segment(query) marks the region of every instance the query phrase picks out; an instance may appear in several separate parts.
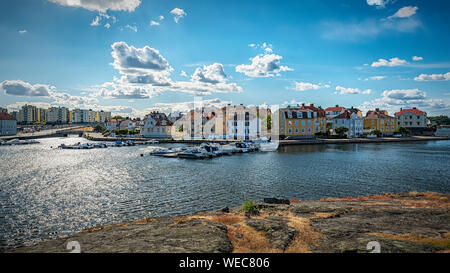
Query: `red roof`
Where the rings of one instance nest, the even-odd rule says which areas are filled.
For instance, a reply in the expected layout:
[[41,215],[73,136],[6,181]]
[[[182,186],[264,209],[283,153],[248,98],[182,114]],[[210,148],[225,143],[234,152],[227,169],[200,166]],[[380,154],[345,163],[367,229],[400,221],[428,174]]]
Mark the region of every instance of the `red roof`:
[[16,120],[12,115],[5,113],[0,113],[0,120]]
[[107,122],[117,122],[115,123],[120,122],[126,120],[124,119],[109,119],[111,120],[107,120]]
[[338,106],[334,107],[329,107],[324,110],[326,111],[341,111],[345,109],[345,107],[341,107]]
[[344,112],[333,118],[334,119],[350,119],[352,114],[350,111],[346,110]]
[[412,113],[418,115],[422,115],[426,114],[426,113],[415,108],[411,109],[404,109],[399,112],[395,113],[394,115],[396,116],[404,114],[410,112],[408,113]]

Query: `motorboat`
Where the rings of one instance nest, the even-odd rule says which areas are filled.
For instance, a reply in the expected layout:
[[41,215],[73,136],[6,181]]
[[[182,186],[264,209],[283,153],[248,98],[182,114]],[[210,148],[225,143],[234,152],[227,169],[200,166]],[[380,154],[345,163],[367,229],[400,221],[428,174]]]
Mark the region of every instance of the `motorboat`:
[[178,153],[178,155],[179,158],[190,159],[204,159],[202,158],[210,157],[210,154],[206,153],[203,149],[198,148],[194,148]]

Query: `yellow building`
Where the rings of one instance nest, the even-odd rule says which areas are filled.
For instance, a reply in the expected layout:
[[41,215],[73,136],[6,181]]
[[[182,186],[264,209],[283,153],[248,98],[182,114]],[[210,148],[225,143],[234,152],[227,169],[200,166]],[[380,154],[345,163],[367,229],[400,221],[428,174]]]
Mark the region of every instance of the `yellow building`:
[[305,109],[300,107],[293,108],[288,106],[287,108],[283,108],[279,110],[279,134],[286,137],[295,138],[313,138],[315,133],[315,127],[314,129],[315,122],[316,117],[317,119],[317,113],[309,109]]
[[387,111],[376,108],[375,111],[368,111],[364,120],[364,132],[369,133],[374,130],[378,130],[384,135],[391,135],[397,131],[397,118],[389,116]]

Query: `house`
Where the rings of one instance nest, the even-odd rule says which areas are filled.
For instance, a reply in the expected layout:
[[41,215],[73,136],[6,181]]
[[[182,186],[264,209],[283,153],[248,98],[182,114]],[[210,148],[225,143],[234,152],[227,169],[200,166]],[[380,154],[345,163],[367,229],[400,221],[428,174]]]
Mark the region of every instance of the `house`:
[[345,110],[345,107],[342,107],[338,105],[334,106],[336,107],[329,107],[325,109],[326,114],[326,118],[331,119],[340,114]]
[[17,121],[12,115],[2,112],[0,114],[0,134],[1,136],[10,135],[16,135],[17,133]]
[[226,138],[229,140],[253,140],[261,137],[262,122],[260,117],[259,119],[259,107],[246,107],[241,104],[230,107],[231,106],[227,107],[226,132]]
[[314,104],[310,104],[309,106],[305,106],[303,103],[300,109],[305,110],[310,110],[316,113],[315,115],[314,124],[314,132],[317,133],[326,133],[327,128],[326,111],[319,106],[320,107],[315,107]]
[[350,138],[358,137],[363,135],[363,118],[359,116],[358,115],[358,114],[349,110],[345,110],[345,111],[332,119],[332,127],[335,132],[338,127],[344,127],[348,129],[347,133],[347,137]]
[[173,123],[169,120],[165,113],[161,113],[156,111],[146,115],[143,121],[143,125],[140,129],[140,134],[142,137],[157,138],[168,138],[172,136],[171,134],[172,128]]
[[376,108],[375,111],[368,111],[364,120],[364,130],[363,128],[364,133],[369,133],[374,130],[378,130],[384,135],[393,135],[397,130],[397,118],[388,115],[387,111]]
[[401,108],[399,112],[395,113],[394,115],[398,120],[398,126],[400,127],[404,127],[410,129],[422,129],[427,127],[427,121],[428,121],[426,112],[421,111],[415,107],[411,108],[413,109],[403,109]]
[[356,108],[355,109],[352,105],[351,108],[346,109],[351,112],[349,113],[353,113],[360,117],[363,117],[362,111],[360,109]]
[[124,120],[122,120],[119,124],[119,129],[132,130],[136,129],[136,122],[135,122],[132,120],[128,118]]
[[308,138],[313,138],[315,133],[315,118],[317,118],[317,113],[310,109],[303,109],[300,107],[292,107],[288,106],[287,108],[283,108],[279,109],[279,134],[287,137],[295,139]]
[[125,119],[108,119],[106,123],[106,129],[109,131],[113,131],[119,129],[120,129],[120,123]]

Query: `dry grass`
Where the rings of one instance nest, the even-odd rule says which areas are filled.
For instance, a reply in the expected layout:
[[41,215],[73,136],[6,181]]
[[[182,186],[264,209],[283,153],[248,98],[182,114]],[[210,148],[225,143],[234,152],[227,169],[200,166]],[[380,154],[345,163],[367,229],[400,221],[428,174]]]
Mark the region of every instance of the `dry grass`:
[[289,226],[297,230],[298,232],[296,236],[287,248],[285,252],[288,253],[309,253],[312,246],[318,246],[319,244],[318,240],[321,236],[321,234],[314,231],[310,226],[310,220],[305,218],[300,218],[290,214],[287,217]]
[[238,223],[243,222],[243,216],[239,215],[228,214],[224,214],[224,215],[213,216],[212,219],[213,221],[221,223],[228,226],[229,225],[233,225]]
[[371,235],[385,238],[397,240],[427,244],[443,248],[450,250],[450,233],[445,233],[440,237],[428,237],[424,235],[418,234],[413,234],[409,233],[397,235],[393,234],[381,233],[369,233],[369,235]]
[[276,249],[269,247],[269,241],[262,233],[257,231],[251,227],[247,226],[245,223],[241,223],[241,224],[233,226],[228,226],[228,236],[233,246],[233,253],[279,253],[283,251]]

